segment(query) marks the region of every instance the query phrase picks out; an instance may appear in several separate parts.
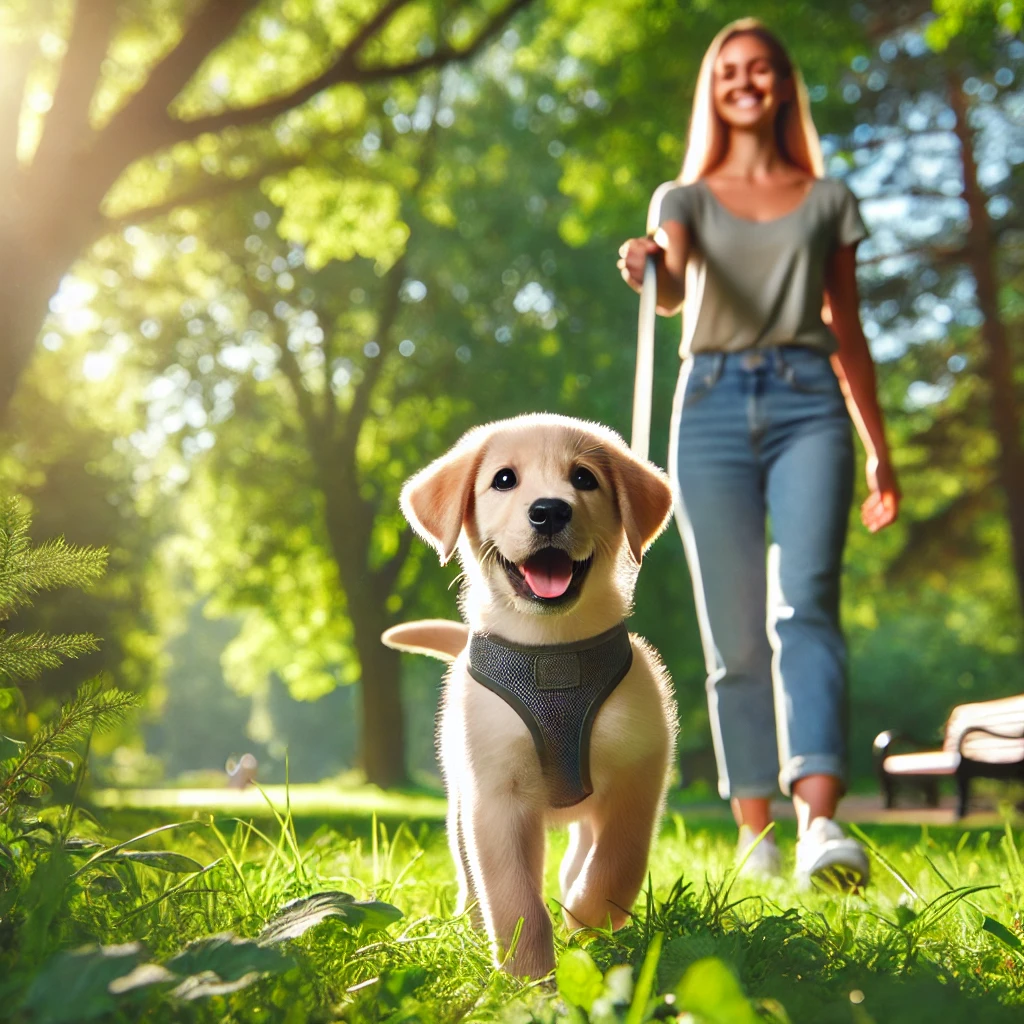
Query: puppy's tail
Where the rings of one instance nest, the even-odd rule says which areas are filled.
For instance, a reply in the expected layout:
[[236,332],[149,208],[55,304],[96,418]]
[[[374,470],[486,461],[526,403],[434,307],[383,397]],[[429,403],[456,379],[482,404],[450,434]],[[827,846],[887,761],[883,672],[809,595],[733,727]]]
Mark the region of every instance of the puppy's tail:
[[467,645],[469,630],[465,623],[452,620],[431,619],[403,623],[390,628],[383,633],[381,639],[386,646],[402,651],[425,654],[449,662],[454,660]]

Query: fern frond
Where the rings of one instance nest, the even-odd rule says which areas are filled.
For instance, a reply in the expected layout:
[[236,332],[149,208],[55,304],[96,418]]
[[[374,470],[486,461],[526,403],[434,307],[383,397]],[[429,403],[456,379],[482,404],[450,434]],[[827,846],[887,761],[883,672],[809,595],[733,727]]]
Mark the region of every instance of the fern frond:
[[44,670],[57,667],[66,659],[75,658],[98,649],[98,640],[90,634],[69,634],[59,635],[10,633],[0,630],[0,680],[35,679]]
[[140,704],[137,695],[114,689],[102,690],[103,680],[95,679],[81,685],[73,698],[62,706],[56,719],[42,726],[28,742],[28,752],[47,749],[51,752],[67,751],[73,748],[73,744],[84,737],[93,729],[103,731],[120,723],[127,712]]
[[20,793],[31,783],[46,783],[58,778],[69,778],[69,765],[65,755],[75,753],[75,745],[93,731],[105,731],[122,722],[129,711],[139,706],[140,702],[137,695],[113,688],[104,690],[102,680],[96,679],[82,685],[72,699],[62,707],[54,720],[44,725],[26,742],[19,755],[0,764],[0,817],[7,813]]
[[105,550],[70,545],[61,538],[33,547],[28,534],[30,518],[16,498],[9,498],[0,502],[0,618],[5,618],[17,607],[31,604],[31,597],[40,591],[62,586],[82,588],[101,576],[105,570],[107,555]]
[[103,575],[106,567],[107,553],[105,549],[85,547],[69,544],[61,537],[43,543],[29,550],[20,561],[23,574],[24,585],[32,588],[32,592],[64,586],[80,588],[85,587]]
[[27,549],[29,545],[28,531],[30,524],[30,517],[17,497],[9,497],[0,501],[0,562],[6,561]]

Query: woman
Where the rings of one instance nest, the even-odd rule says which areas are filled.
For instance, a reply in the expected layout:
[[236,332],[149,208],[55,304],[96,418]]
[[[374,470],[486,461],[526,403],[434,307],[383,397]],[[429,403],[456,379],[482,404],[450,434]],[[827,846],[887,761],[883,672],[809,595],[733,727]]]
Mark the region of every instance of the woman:
[[681,178],[654,193],[649,224],[653,237],[624,242],[618,265],[626,282],[639,291],[646,255],[658,257],[658,312],[668,316],[683,308],[682,367],[674,401],[670,468],[677,490],[677,516],[693,580],[708,674],[707,693],[722,796],[731,799],[746,874],[778,875],[780,858],[772,836],[750,847],[771,822],[769,802],[777,787],[793,799],[798,821],[796,877],[854,889],[868,880],[865,852],[832,821],[844,788],[846,713],[845,648],[839,625],[839,578],[853,483],[851,415],[867,453],[868,497],[860,510],[863,522],[872,533],[895,521],[900,500],[877,400],[873,364],[859,320],[855,248],[866,233],[853,196],[841,182],[824,179],[821,152],[801,78],[782,45],[758,20],[746,19],[727,26],[712,42],[699,73]]

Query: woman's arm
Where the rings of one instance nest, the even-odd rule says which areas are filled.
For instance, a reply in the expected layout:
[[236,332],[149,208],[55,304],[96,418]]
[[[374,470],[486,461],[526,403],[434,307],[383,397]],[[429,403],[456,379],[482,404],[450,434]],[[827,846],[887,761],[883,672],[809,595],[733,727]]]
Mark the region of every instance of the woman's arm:
[[866,473],[869,495],[861,508],[861,519],[872,533],[889,525],[897,518],[900,494],[892,464],[881,411],[878,402],[874,363],[860,321],[854,245],[837,248],[830,260],[826,278],[826,301],[831,312],[832,328],[840,347],[833,359],[833,365],[867,456]]
[[653,238],[636,238],[627,240],[620,248],[617,265],[624,280],[635,291],[639,292],[642,286],[645,262],[648,254],[654,255],[657,263],[658,300],[657,311],[667,317],[678,312],[683,302],[685,268],[689,253],[689,236],[686,227],[674,221],[666,221],[654,234]]

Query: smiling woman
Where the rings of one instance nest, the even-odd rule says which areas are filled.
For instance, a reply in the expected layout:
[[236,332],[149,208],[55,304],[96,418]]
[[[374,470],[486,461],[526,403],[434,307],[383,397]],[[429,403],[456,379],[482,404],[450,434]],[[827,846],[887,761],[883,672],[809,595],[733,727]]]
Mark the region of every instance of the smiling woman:
[[[839,581],[852,486],[851,414],[867,452],[868,499],[862,507],[862,521],[874,532],[895,520],[899,498],[876,396],[873,364],[859,320],[854,248],[866,234],[854,197],[843,183],[822,178],[822,157],[801,76],[779,40],[761,22],[746,18],[721,30],[704,57],[697,82],[686,155],[679,178],[657,189],[648,215],[652,237],[627,240],[620,250],[619,266],[626,282],[639,291],[648,257],[656,258],[658,312],[683,312],[682,366],[675,398],[669,464],[675,486],[678,523],[691,570],[707,667],[709,708],[722,796],[732,799],[745,873],[778,874],[780,858],[771,839],[749,849],[770,822],[770,799],[777,787],[794,801],[800,827],[796,875],[806,885],[814,878],[852,888],[867,882],[865,853],[831,821],[845,785],[845,649],[838,618]],[[766,525],[770,520],[772,545],[766,552]]]

